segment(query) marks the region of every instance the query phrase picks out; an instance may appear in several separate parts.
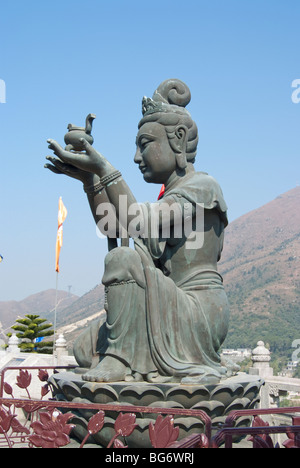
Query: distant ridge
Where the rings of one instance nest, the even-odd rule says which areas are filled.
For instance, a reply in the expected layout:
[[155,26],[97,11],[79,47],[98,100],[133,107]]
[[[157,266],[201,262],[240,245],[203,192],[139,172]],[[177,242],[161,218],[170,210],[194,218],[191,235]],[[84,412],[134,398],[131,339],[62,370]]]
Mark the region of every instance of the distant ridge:
[[[0,321],[3,329],[5,330],[15,324],[15,320],[19,317],[23,317],[27,314],[35,314],[48,319],[51,323],[54,318],[54,314],[56,294],[56,289],[50,289],[29,296],[21,301],[4,301],[0,302]],[[79,297],[64,291],[58,291],[57,294],[58,303],[57,308],[57,312],[72,304]]]
[[103,310],[104,306],[105,294],[104,287],[101,283],[91,290],[66,307],[58,314],[57,319],[58,326],[62,327],[84,319],[99,313]]
[[224,285],[228,295],[231,309],[231,317],[229,333],[225,344],[229,347],[251,347],[255,345],[257,340],[262,339],[270,344],[273,350],[285,350],[292,353],[292,340],[300,338],[300,187],[296,187],[263,206],[244,215],[231,223],[226,229],[224,247],[222,258],[219,264],[219,270],[224,279]]

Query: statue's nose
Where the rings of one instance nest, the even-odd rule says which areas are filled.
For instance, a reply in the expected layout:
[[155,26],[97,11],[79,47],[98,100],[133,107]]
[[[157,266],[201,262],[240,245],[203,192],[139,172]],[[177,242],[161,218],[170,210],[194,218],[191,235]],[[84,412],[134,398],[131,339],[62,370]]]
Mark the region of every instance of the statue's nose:
[[139,149],[137,149],[137,150],[134,157],[134,161],[136,164],[140,164],[138,163],[142,162],[142,157]]

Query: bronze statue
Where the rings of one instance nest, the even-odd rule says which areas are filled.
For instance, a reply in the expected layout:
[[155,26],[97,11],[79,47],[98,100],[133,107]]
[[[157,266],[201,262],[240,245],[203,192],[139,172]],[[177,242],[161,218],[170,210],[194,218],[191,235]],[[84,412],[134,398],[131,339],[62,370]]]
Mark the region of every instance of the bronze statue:
[[[134,237],[134,249],[126,244],[118,247],[116,237],[121,237],[120,232],[108,233],[109,251],[105,259],[105,269],[102,281],[106,289],[106,320],[96,323],[78,339],[74,347],[74,353],[79,365],[87,369],[82,379],[99,382],[132,381],[197,383],[216,382],[226,375],[226,368],[222,366],[218,351],[226,336],[228,328],[229,310],[221,276],[216,270],[223,246],[224,229],[228,223],[226,214],[227,208],[220,188],[215,179],[203,172],[195,172],[194,165],[198,140],[197,127],[185,107],[191,99],[189,88],[182,82],[174,78],[162,83],[151,98],[143,98],[142,108],[143,116],[140,122],[136,142],[137,148],[134,160],[139,167],[145,182],[165,185],[164,194],[157,202],[141,205],[138,214],[139,227],[136,236],[132,236],[130,227],[135,219],[130,208],[138,204],[120,172],[83,137],[80,141],[86,151],[78,153],[68,147],[64,150],[55,140],[48,140],[49,146],[57,157],[48,157],[51,163],[45,166],[54,172],[65,174],[82,181],[96,223],[103,221],[104,213],[99,208],[104,203],[110,203],[114,208],[116,217],[127,238]],[[169,234],[165,228],[164,211],[157,218],[157,231],[153,233],[152,217],[163,207],[171,207],[175,205],[177,209],[171,210],[168,222]],[[189,219],[190,230],[177,230]],[[196,220],[199,207],[202,208],[202,223]],[[191,242],[196,233],[200,234],[199,242]]]

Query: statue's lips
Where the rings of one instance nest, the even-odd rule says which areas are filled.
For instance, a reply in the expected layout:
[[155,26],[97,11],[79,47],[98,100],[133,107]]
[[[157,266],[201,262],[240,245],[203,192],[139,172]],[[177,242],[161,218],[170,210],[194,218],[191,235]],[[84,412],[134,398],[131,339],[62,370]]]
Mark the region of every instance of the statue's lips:
[[147,167],[145,166],[139,166],[140,171],[143,173],[147,170]]

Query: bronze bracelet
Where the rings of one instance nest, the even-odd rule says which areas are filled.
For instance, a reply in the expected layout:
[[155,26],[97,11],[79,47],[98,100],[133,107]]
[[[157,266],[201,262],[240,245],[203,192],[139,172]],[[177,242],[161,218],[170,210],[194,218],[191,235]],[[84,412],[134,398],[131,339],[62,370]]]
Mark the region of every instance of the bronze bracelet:
[[98,182],[98,183],[91,185],[87,187],[83,187],[86,194],[90,194],[99,193],[104,187],[101,183],[101,181]]
[[108,175],[103,177],[100,179],[100,183],[105,187],[106,186],[110,183],[114,181],[116,179],[120,177],[122,177],[122,175],[120,171],[116,171]]

